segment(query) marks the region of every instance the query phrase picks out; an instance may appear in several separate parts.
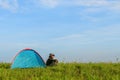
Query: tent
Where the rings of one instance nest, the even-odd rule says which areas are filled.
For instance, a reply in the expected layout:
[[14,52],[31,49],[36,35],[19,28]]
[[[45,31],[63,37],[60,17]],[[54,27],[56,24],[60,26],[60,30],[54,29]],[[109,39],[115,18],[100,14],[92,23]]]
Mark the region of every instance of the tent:
[[44,60],[42,58],[35,50],[31,49],[24,49],[18,53],[13,60],[11,67],[12,69],[17,68],[28,68],[41,67],[45,67],[46,66]]

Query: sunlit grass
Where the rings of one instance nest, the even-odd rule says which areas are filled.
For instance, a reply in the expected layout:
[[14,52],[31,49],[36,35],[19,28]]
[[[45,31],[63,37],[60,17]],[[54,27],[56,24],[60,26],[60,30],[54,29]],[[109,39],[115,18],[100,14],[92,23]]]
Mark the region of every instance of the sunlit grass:
[[56,66],[52,67],[40,68],[21,69],[10,69],[10,64],[8,63],[1,63],[0,66],[0,80],[120,80],[120,63],[60,63]]

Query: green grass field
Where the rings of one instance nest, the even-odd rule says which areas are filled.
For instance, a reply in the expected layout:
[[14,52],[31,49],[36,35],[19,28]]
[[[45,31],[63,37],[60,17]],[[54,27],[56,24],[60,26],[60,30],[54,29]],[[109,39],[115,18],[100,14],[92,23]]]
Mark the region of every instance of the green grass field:
[[120,80],[120,63],[59,63],[57,66],[44,68],[39,68],[23,69],[10,69],[10,64],[8,63],[0,63],[0,80]]

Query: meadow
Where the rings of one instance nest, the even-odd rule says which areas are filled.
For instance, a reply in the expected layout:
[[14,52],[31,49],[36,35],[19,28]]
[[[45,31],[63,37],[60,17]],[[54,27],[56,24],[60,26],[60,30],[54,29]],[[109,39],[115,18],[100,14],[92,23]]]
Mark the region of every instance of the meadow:
[[10,65],[12,64],[8,63],[0,63],[0,80],[120,80],[120,63],[77,63],[73,62],[75,63],[60,63],[56,66],[52,67],[40,68],[21,69],[10,69]]

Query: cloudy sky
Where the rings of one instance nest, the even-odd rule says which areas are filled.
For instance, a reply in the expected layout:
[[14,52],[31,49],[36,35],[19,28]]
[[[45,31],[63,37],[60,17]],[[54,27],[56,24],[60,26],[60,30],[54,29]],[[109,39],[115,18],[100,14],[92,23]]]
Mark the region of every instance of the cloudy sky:
[[27,48],[32,48],[38,52],[39,52],[42,57],[46,60],[50,52],[55,53],[57,58],[61,61],[69,62],[73,61],[84,62],[104,62],[116,61],[116,58],[120,58],[120,4],[120,0],[0,0],[0,61],[3,62],[11,62],[13,57],[22,49]]

